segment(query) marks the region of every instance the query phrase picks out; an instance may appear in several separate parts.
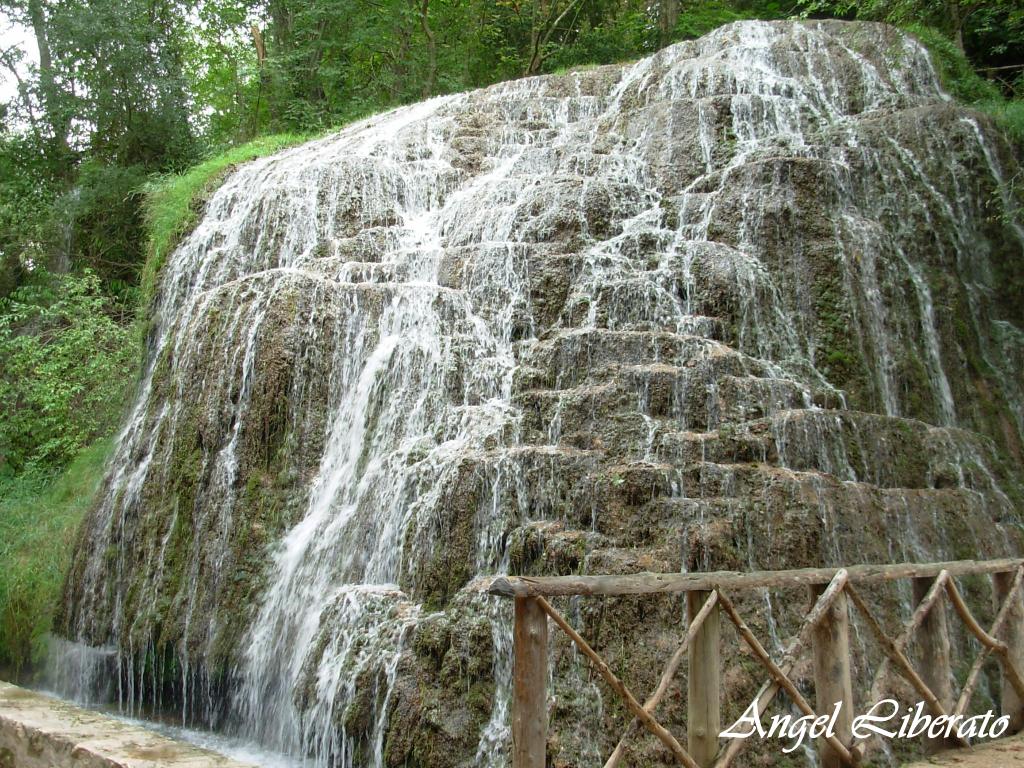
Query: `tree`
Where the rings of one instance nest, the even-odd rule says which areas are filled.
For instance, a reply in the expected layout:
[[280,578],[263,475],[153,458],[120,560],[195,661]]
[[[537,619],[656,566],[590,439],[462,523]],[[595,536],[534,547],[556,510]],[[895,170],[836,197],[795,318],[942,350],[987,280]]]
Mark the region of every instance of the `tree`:
[[[46,141],[53,162],[59,167],[67,168],[71,161],[69,138],[71,114],[66,94],[59,83],[52,56],[50,40],[53,21],[53,9],[42,0],[2,0],[0,6],[11,18],[31,29],[39,53],[38,80],[34,93],[40,102],[45,119],[47,131]],[[34,91],[22,82],[17,70],[17,60],[9,58],[5,62],[9,70],[19,82],[23,96],[27,99]],[[27,104],[27,112],[39,138],[43,138],[32,104]]]
[[885,21],[899,25],[923,25],[939,29],[956,44],[961,51],[980,59],[991,52],[986,50],[968,50],[965,41],[976,21],[985,26],[998,25],[1012,34],[1012,44],[1020,52],[1024,45],[1024,6],[1017,0],[801,0],[801,4],[808,13],[827,15],[852,16],[856,18]]
[[530,32],[530,42],[527,63],[524,71],[524,75],[534,75],[540,72],[553,35],[568,18],[570,27],[574,21],[569,16],[573,11],[577,11],[584,0],[567,0],[563,3],[558,0],[535,0],[532,4]]
[[679,17],[679,0],[658,0],[658,20],[659,46],[664,46],[671,42]]

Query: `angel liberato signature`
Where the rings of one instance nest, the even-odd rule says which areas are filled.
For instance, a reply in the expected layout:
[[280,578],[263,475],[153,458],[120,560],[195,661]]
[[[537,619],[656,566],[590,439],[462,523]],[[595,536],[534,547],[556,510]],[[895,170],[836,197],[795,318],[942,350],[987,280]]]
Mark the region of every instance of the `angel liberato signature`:
[[[944,738],[962,737],[983,739],[1001,736],[1009,728],[1010,720],[1007,715],[997,717],[992,711],[972,716],[958,715],[934,716],[928,713],[924,701],[908,708],[901,714],[901,706],[895,699],[884,699],[877,702],[866,713],[853,717],[852,734],[855,740],[878,736],[889,739],[908,739],[921,737]],[[801,747],[805,740],[834,736],[843,703],[837,702],[829,715],[795,717],[791,714],[773,716],[766,727],[763,723],[755,699],[735,723],[718,735],[724,738],[745,739],[756,735],[763,739],[792,740],[788,747],[783,748],[783,753],[790,753]]]

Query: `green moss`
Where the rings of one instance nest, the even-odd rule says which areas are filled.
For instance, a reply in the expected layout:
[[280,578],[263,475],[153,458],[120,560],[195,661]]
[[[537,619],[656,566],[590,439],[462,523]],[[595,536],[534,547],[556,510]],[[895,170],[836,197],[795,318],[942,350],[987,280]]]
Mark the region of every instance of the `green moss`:
[[850,355],[848,351],[840,349],[834,349],[827,352],[825,359],[826,366],[831,369],[842,368],[848,368],[855,364],[855,358]]
[[493,683],[488,681],[478,681],[469,687],[465,695],[464,699],[468,708],[475,711],[480,715],[485,716],[489,714],[493,705],[493,696],[495,687]]
[[20,676],[42,661],[45,653],[45,638],[51,627],[63,580],[68,569],[76,529],[94,499],[104,473],[103,469],[112,446],[112,439],[103,439],[82,450],[61,475],[49,478],[22,477],[0,485],[0,669],[6,669],[14,677]]
[[594,63],[585,63],[576,65],[562,66],[555,69],[550,74],[559,75],[565,75],[573,73],[584,73],[598,68],[602,64]]
[[902,350],[902,354],[898,361],[898,377],[902,384],[905,409],[904,415],[927,422],[934,423],[938,417],[935,399],[930,381],[930,372],[914,346],[908,345]]
[[860,356],[855,348],[852,325],[844,290],[834,271],[840,268],[835,265],[816,284],[815,313],[818,323],[817,334],[821,349],[820,356],[816,363],[822,372],[833,385],[854,392],[862,389],[863,369]]
[[954,97],[963,102],[972,103],[1000,98],[997,86],[978,75],[964,55],[954,42],[937,29],[916,24],[906,26],[906,31],[913,35],[927,50],[944,88]]

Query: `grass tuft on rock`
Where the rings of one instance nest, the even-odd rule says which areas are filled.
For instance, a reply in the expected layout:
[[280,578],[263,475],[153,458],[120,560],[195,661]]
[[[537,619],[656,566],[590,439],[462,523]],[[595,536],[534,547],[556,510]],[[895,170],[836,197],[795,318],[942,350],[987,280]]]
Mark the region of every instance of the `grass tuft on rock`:
[[158,178],[145,187],[145,224],[148,237],[147,257],[141,280],[142,294],[141,309],[146,312],[154,293],[158,274],[169,254],[179,242],[197,223],[204,200],[214,190],[225,173],[237,164],[256,159],[309,140],[310,136],[306,134],[283,133],[263,137],[230,149],[195,166],[180,174],[173,174]]
[[112,437],[95,442],[80,452],[62,473],[50,477],[29,473],[0,483],[0,593],[0,677],[21,678],[42,663],[45,657],[46,637],[50,630],[65,575],[69,566],[77,527],[94,500],[104,474],[103,470],[113,444]]

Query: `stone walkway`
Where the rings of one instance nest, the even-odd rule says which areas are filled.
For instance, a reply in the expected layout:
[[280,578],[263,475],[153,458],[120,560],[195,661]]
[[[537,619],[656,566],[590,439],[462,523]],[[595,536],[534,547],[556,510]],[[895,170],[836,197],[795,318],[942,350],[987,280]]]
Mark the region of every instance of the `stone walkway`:
[[225,757],[89,710],[82,709],[56,699],[0,681],[0,768],[253,768]]
[[904,766],[904,768],[1024,768],[1024,734],[985,743],[970,750],[953,750],[941,753],[927,759]]

